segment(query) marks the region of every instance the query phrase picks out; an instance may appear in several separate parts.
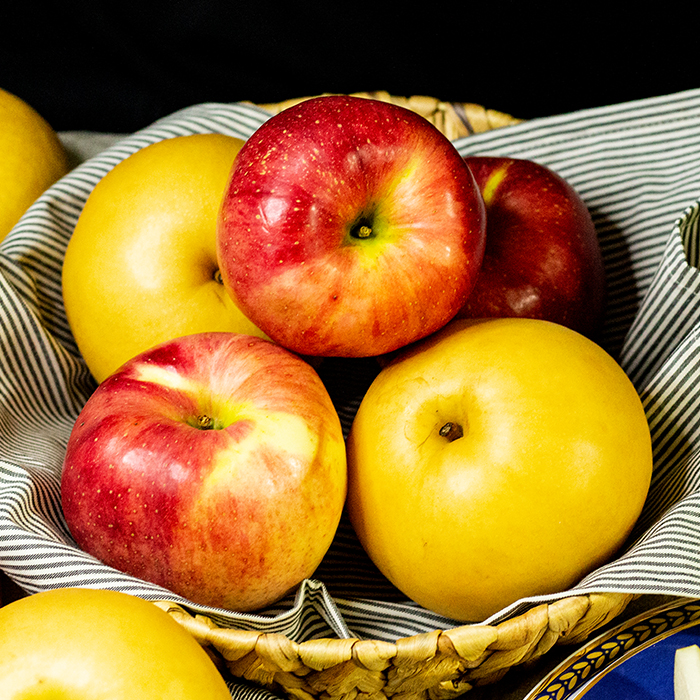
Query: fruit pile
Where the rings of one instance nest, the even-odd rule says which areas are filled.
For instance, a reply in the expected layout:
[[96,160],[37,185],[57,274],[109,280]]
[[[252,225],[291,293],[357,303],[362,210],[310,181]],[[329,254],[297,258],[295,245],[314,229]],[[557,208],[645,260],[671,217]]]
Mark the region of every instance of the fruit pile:
[[[242,611],[260,610],[289,593],[318,568],[346,511],[361,543],[381,572],[404,594],[426,608],[460,621],[479,621],[520,598],[562,590],[614,555],[628,536],[646,498],[651,472],[651,439],[640,398],[616,362],[595,341],[603,319],[605,292],[603,263],[590,213],[574,189],[553,171],[531,161],[481,156],[462,158],[449,140],[421,116],[394,104],[346,96],[325,96],[296,104],[270,118],[245,142],[219,134],[174,137],[142,149],[115,166],[93,189],[69,242],[62,270],[65,310],[78,347],[98,385],[76,421],[66,451],[61,487],[66,520],[77,544],[109,565],[165,587],[198,603]],[[347,437],[318,369],[327,358],[377,358],[377,377],[365,394]]]
[[[522,597],[563,590],[619,551],[642,509],[651,476],[651,440],[641,400],[620,367],[595,341],[603,317],[605,284],[601,253],[590,214],[574,189],[554,172],[534,162],[485,156],[462,158],[449,140],[421,116],[396,105],[358,97],[325,96],[298,103],[267,120],[246,142],[216,134],[175,137],[144,148],[117,165],[90,194],[66,251],[63,272],[64,303],[75,340],[98,385],[75,423],[65,457],[61,492],[66,521],[78,545],[106,563],[206,605],[244,611],[260,610],[289,593],[321,563],[345,509],[362,545],[382,573],[403,593],[428,609],[461,621],[479,621]],[[328,358],[377,358],[377,372],[345,440],[337,411],[316,369]]]

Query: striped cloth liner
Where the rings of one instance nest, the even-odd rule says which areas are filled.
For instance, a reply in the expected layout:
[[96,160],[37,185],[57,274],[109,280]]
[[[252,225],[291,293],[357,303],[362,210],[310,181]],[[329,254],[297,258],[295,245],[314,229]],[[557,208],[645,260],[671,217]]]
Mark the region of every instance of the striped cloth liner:
[[[700,596],[700,272],[700,89],[681,93],[546,118],[461,139],[454,144],[462,155],[504,155],[536,160],[559,172],[580,192],[590,209],[599,234],[606,264],[609,300],[602,345],[618,358],[642,397],[653,435],[655,470],[648,502],[624,555],[590,574],[570,591],[518,601],[487,620],[497,622],[525,611],[534,604],[580,593],[604,591]],[[406,600],[379,573],[364,554],[347,521],[343,519],[331,549],[313,579],[303,582],[296,594],[258,614],[240,614],[196,605],[160,588],[111,569],[77,549],[68,532],[60,507],[60,475],[64,450],[73,422],[94,386],[72,338],[61,300],[61,267],[64,250],[90,190],[115,164],[149,143],[191,133],[218,132],[246,138],[271,115],[248,103],[194,105],[119,141],[77,167],[40,197],[0,246],[0,568],[29,593],[62,586],[112,588],[151,599],[168,598],[223,625],[281,633],[297,641],[321,637],[360,637],[391,641],[401,637],[457,625]],[[363,359],[326,362],[322,369],[346,432],[375,368]],[[270,697],[269,692],[232,684],[234,697]]]

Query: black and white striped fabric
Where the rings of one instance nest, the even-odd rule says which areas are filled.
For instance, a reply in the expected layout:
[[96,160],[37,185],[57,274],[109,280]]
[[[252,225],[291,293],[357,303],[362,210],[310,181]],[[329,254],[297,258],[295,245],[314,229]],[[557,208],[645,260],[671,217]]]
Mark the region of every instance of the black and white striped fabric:
[[[561,174],[577,188],[591,210],[605,255],[609,298],[606,325],[602,343],[620,362],[634,382],[644,402],[653,435],[655,470],[648,501],[626,553],[588,576],[571,591],[517,602],[490,619],[492,623],[521,613],[533,604],[577,593],[607,591],[700,596],[700,212],[700,94],[700,90],[542,119],[462,139],[454,143],[461,154],[502,155],[538,160]],[[62,305],[61,268],[64,251],[89,192],[115,164],[149,143],[189,133],[218,132],[246,138],[271,115],[257,107],[243,104],[196,104],[121,140],[79,166],[45,193],[0,245],[0,568],[28,592],[66,586],[113,588],[151,599],[169,598],[226,626],[280,632],[299,642],[313,637],[354,636],[392,641],[403,636],[456,625],[403,599],[377,572],[364,555],[347,522],[342,522],[334,543],[314,579],[303,583],[296,595],[255,616],[202,607],[112,569],[80,551],[70,537],[60,507],[60,476],[64,450],[73,422],[94,386],[74,343]],[[372,370],[364,361],[328,362],[325,377],[347,431]],[[267,693],[235,684],[232,695],[265,697]]]

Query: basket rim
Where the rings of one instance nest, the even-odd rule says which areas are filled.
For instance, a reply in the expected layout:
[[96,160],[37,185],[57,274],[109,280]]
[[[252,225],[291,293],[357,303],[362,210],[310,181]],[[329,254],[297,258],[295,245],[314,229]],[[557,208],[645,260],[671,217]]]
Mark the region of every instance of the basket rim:
[[410,109],[424,117],[440,130],[449,140],[453,141],[473,134],[522,123],[524,120],[504,112],[471,102],[451,102],[425,95],[398,96],[382,90],[347,93],[335,93],[331,92],[301,97],[295,97],[272,103],[252,103],[274,115],[301,102],[321,96],[345,95],[387,102]]
[[[212,654],[225,671],[236,679],[248,681],[268,689],[281,689],[292,697],[312,698],[324,693],[329,697],[344,696],[369,684],[374,692],[382,692],[386,696],[416,692],[416,684],[436,698],[453,698],[477,685],[485,685],[498,681],[510,668],[538,659],[558,644],[574,645],[585,641],[594,631],[620,615],[639,594],[602,592],[572,596],[537,605],[519,615],[494,624],[470,623],[399,638],[394,642],[355,638],[319,638],[296,642],[279,633],[236,629],[219,626],[208,616],[189,612],[177,603],[165,599],[153,602],[187,629],[200,644]],[[334,678],[335,693],[325,686],[329,676]]]

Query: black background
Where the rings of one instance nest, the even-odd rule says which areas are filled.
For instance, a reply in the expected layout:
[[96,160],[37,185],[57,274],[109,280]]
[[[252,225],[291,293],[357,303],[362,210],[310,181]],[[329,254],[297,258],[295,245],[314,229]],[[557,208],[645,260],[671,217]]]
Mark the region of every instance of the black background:
[[193,103],[248,100],[263,103],[328,92],[384,90],[402,96],[422,94],[448,101],[474,102],[527,119],[686,90],[700,86],[699,63],[694,14],[669,6],[609,3],[598,6],[505,0],[480,5],[463,1],[452,8],[429,0],[417,5],[370,3],[339,5],[329,2],[243,4],[235,1],[205,0],[201,2],[130,0],[111,2],[80,0],[52,5],[16,1],[0,13],[0,86],[27,100],[58,130],[85,130],[128,133]]

